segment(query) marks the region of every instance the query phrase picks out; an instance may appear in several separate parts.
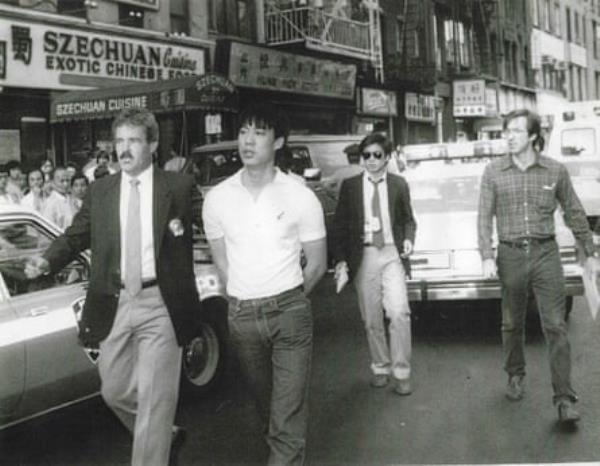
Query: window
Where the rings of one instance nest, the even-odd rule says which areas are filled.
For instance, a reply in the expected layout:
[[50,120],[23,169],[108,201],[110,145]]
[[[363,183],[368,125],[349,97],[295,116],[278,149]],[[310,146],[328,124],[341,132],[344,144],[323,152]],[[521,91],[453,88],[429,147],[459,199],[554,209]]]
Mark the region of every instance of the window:
[[[403,46],[403,34],[404,20],[402,16],[398,16],[396,17],[395,40],[395,46],[396,52],[401,53]],[[435,16],[434,19],[434,37],[436,36],[435,29]]]
[[591,128],[582,128],[563,130],[561,134],[561,154],[567,156],[592,156],[596,153],[595,142],[595,129],[590,127]]
[[455,22],[451,20],[446,20],[444,23],[444,27],[446,47],[446,61],[452,64],[467,67],[471,67],[471,52],[472,30],[460,22]]
[[119,4],[119,25],[143,29],[144,27],[144,12],[142,9],[123,4]]
[[251,29],[250,25],[251,21],[249,9],[249,4],[248,0],[237,0],[237,25],[238,29],[237,33],[238,37],[251,38]]
[[171,33],[175,33],[180,34],[189,35],[189,24],[188,20],[189,16],[188,7],[188,0],[170,0],[169,4],[170,12],[170,29]]
[[538,27],[540,23],[539,20],[538,0],[531,0],[531,11],[532,23],[534,27]]
[[561,18],[560,5],[557,1],[554,5],[553,17],[554,23],[554,34],[555,34],[560,37],[562,36]]
[[575,11],[574,16],[574,39],[575,43],[580,44],[581,40],[581,35],[579,17],[579,13]]
[[50,235],[39,226],[28,221],[18,220],[0,222],[0,272],[1,278],[10,296],[16,296],[80,282],[88,279],[88,265],[84,259],[78,259],[74,261],[57,274],[42,276],[34,280],[27,279],[24,273],[25,264],[30,258],[40,255],[49,245],[52,239]]
[[570,10],[567,6],[566,11],[566,21],[567,35],[567,39],[568,43],[573,41],[572,34],[571,13]]
[[596,71],[595,74],[595,90],[596,96],[595,94],[595,99],[600,99],[600,72]]
[[551,19],[550,4],[550,0],[543,0],[543,12],[544,30],[548,32],[552,32],[551,27]]
[[58,0],[56,4],[57,12],[61,14],[69,15],[84,18],[86,17],[86,7],[83,0]]
[[597,22],[594,20],[592,20],[592,38],[593,54],[594,58],[598,59],[598,49],[599,31]]
[[233,2],[229,2],[218,0],[208,0],[208,9],[209,19],[208,17],[209,30],[214,33],[218,33],[232,35],[251,39],[252,31],[251,25],[252,23],[251,6],[254,4],[248,0],[237,0]]
[[582,40],[582,45],[587,48],[587,42],[586,19],[584,15],[581,15],[581,20]]

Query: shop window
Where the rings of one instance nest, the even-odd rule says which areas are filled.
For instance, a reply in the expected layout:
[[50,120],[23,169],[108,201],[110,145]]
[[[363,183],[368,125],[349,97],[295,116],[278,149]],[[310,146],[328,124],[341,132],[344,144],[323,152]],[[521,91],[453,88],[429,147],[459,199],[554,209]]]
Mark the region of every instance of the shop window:
[[84,0],[58,0],[56,4],[57,12],[62,14],[84,18],[86,17],[86,8]]
[[131,27],[136,28],[144,28],[144,12],[142,9],[127,5],[119,4],[119,25]]

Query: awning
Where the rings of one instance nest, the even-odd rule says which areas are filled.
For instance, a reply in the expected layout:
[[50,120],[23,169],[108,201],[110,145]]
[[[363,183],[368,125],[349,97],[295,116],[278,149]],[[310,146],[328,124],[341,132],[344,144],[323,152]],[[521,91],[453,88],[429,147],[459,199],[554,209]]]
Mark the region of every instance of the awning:
[[238,112],[239,99],[237,90],[233,83],[223,76],[212,74],[207,75],[170,80],[145,83],[138,83],[116,87],[110,87],[87,91],[74,91],[65,93],[54,98],[51,105],[50,121],[53,123],[77,120],[103,119],[111,118],[122,110],[128,108],[145,108],[156,113],[198,109],[217,112]]

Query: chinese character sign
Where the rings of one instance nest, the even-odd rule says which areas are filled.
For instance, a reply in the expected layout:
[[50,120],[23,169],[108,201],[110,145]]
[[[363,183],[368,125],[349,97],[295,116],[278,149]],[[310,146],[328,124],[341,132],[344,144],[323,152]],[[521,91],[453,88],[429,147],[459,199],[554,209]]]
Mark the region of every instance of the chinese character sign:
[[454,116],[465,117],[486,116],[486,88],[484,79],[476,80],[458,80],[453,82],[453,100]]

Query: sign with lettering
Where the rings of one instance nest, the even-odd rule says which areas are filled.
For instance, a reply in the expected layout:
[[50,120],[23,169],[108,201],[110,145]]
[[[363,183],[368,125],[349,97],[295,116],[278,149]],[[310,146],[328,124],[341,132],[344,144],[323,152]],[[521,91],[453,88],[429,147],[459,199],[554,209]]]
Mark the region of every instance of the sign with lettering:
[[134,108],[141,108],[148,109],[154,112],[161,112],[188,109],[203,109],[209,111],[238,111],[238,93],[234,85],[225,77],[213,74],[203,76],[174,80],[99,89],[90,91],[77,91],[66,93],[56,97],[52,102],[50,116],[51,122],[103,118],[110,118],[123,109]]
[[146,41],[113,34],[105,34],[45,24],[29,23],[0,18],[0,43],[6,43],[6,72],[4,78],[0,74],[0,86],[11,86],[54,89],[71,89],[95,87],[100,79],[144,82],[202,75],[205,71],[205,49],[160,42]]
[[231,43],[229,62],[229,78],[237,86],[315,95],[353,100],[356,78],[356,66],[352,64],[346,64],[323,59],[310,57],[239,43]]
[[436,117],[435,102],[435,97],[430,95],[425,95],[408,92],[405,95],[405,118],[410,121],[433,123]]
[[477,117],[486,116],[486,91],[485,80],[480,79],[474,80],[455,80],[453,83],[453,115],[457,117]]
[[396,94],[394,91],[390,91],[378,89],[365,88],[361,88],[360,97],[360,109],[363,114],[387,116],[397,116],[397,103]]

